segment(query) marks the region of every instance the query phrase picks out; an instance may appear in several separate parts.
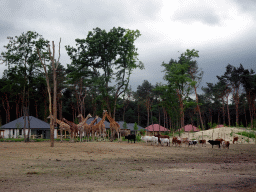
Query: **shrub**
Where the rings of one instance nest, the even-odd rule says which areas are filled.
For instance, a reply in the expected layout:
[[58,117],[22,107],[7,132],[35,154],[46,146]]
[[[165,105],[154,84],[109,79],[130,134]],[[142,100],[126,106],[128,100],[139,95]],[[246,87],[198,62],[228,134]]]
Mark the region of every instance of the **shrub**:
[[162,134],[165,135],[169,135],[169,131],[166,131]]
[[141,136],[145,136],[146,132],[145,129],[141,129],[140,132]]
[[139,135],[136,136],[136,141],[139,141],[137,142],[141,141],[141,136]]
[[245,136],[249,138],[255,138],[255,133],[253,132],[248,132],[245,131],[237,133],[239,135]]

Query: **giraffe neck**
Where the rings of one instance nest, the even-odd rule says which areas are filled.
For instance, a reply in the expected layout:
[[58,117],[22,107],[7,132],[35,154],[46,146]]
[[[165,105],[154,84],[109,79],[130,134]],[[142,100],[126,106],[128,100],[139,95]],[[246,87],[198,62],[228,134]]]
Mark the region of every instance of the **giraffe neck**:
[[89,116],[88,114],[86,118],[85,118],[83,122],[85,123],[85,121],[86,123],[89,118]]
[[56,118],[56,121],[60,126],[62,122],[63,124],[63,122],[57,119]]
[[106,112],[103,116],[101,121],[99,122],[103,123],[104,122],[107,115]]
[[[56,118],[56,124],[57,122],[60,126],[62,124],[60,123],[64,123]],[[53,115],[51,116],[50,117],[54,122],[54,118]]]
[[77,124],[73,124],[75,123],[69,121],[65,119],[64,120],[65,122],[71,126],[75,126]]
[[115,122],[113,118],[109,115],[107,113],[107,117],[108,119],[111,123]]
[[89,124],[92,125],[96,122],[98,118],[96,118]]
[[85,119],[81,114],[81,121],[82,123]]

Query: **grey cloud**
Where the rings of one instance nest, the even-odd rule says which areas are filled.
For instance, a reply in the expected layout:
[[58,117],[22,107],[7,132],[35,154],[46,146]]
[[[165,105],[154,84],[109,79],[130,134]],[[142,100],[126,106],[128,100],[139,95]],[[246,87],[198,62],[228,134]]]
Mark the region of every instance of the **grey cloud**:
[[192,8],[182,9],[173,16],[172,19],[175,21],[180,21],[185,23],[194,22],[198,21],[208,25],[215,25],[220,23],[220,19],[218,15],[216,14],[214,10],[207,8],[202,8],[190,7]]
[[40,23],[40,21],[46,22],[57,21],[63,25],[74,28],[78,31],[84,31],[85,26],[89,31],[96,27],[103,27],[107,30],[115,26],[116,27],[120,25],[127,25],[141,21],[144,21],[148,19],[154,19],[156,16],[162,5],[156,1],[152,0],[148,1],[121,1],[117,0],[109,1],[41,1],[38,0],[32,1],[25,0],[21,2],[13,0],[9,1],[5,1],[1,2],[2,4],[0,9],[1,13],[0,19],[7,19],[12,22],[16,23],[17,21],[24,20],[30,20],[31,22],[35,22]]
[[254,15],[255,17],[256,15],[256,11],[255,13],[256,7],[256,1],[254,0],[242,0],[244,1],[238,0],[233,0],[233,2],[235,2],[239,9],[243,12],[249,12],[249,13]]

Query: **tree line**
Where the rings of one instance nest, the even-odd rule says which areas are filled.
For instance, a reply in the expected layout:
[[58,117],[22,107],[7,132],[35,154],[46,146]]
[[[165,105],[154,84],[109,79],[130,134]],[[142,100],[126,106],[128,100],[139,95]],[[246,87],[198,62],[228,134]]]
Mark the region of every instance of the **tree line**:
[[[228,64],[223,75],[217,76],[218,80],[217,84],[207,83],[207,87],[201,87],[203,94],[197,94],[203,75],[203,70],[198,68],[196,59],[199,55],[199,51],[192,49],[182,53],[178,60],[171,59],[168,63],[162,63],[163,70],[163,78],[166,83],[157,83],[153,85],[146,80],[138,86],[136,91],[132,91],[129,85],[131,72],[135,69],[144,69],[144,65],[138,58],[138,52],[134,44],[136,39],[141,35],[139,31],[115,27],[108,32],[97,27],[89,32],[85,39],[75,39],[76,46],[65,45],[65,49],[71,61],[65,68],[54,56],[54,48],[51,53],[53,57],[49,57],[49,42],[36,32],[29,31],[18,36],[13,37],[5,47],[6,51],[1,53],[4,62],[8,67],[0,80],[0,96],[1,123],[5,124],[28,113],[46,122],[52,107],[49,108],[49,97],[54,94],[54,84],[55,78],[57,83],[56,90],[56,117],[60,119],[65,118],[78,124],[77,114],[85,116],[90,113],[94,116],[102,116],[103,109],[107,109],[110,115],[117,121],[124,121],[128,123],[136,123],[144,127],[154,123],[158,123],[171,130],[176,130],[187,124],[192,124],[205,130],[216,124],[223,124],[231,126],[255,126],[256,109],[255,111],[256,79],[255,72],[251,69],[244,69],[242,63],[238,68]],[[49,96],[46,79],[46,70],[51,91]],[[45,71],[42,64],[48,62]],[[195,99],[190,98],[192,94],[196,95]],[[54,69],[55,65],[56,75]]]

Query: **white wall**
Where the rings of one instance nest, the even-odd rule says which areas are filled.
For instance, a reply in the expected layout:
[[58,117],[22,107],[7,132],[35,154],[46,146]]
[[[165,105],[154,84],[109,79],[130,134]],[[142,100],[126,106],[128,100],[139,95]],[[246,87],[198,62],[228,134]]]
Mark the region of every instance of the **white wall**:
[[[19,133],[19,129],[1,129],[4,130],[4,133],[2,131],[1,135],[3,136],[3,134],[4,134],[4,138],[23,138],[24,134],[24,130],[22,128],[21,130],[22,134],[20,136]],[[54,138],[57,138],[57,129],[54,129]],[[28,132],[28,129],[25,130],[26,136]],[[31,130],[30,132],[30,137],[31,135]],[[14,131],[14,135],[13,133]]]

